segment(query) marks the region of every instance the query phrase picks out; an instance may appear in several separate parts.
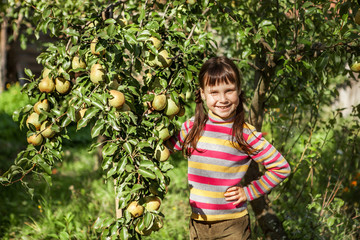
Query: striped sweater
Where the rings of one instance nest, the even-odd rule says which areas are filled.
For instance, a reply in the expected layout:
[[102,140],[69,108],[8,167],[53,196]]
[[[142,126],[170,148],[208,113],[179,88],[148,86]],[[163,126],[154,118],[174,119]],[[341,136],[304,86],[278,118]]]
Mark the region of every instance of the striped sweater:
[[[290,167],[288,163],[278,151],[267,141],[263,138],[261,133],[257,132],[254,127],[248,124],[244,125],[243,135],[246,140],[257,152],[250,156],[234,147],[231,142],[232,125],[234,117],[224,120],[209,112],[209,119],[204,127],[204,131],[197,144],[198,151],[194,151],[188,159],[188,181],[190,189],[190,203],[192,210],[191,218],[196,220],[205,221],[215,221],[239,218],[247,214],[247,203],[245,202],[235,205],[231,202],[225,200],[224,193],[230,186],[239,185],[247,170],[250,164],[251,160],[263,165],[267,170],[261,178],[252,182],[248,185],[243,187],[248,201],[255,199],[267,193],[287,177],[290,173]],[[178,135],[171,138],[169,144],[172,144],[174,150],[180,150],[186,136],[189,132],[193,125],[194,117],[182,124],[182,129]]]

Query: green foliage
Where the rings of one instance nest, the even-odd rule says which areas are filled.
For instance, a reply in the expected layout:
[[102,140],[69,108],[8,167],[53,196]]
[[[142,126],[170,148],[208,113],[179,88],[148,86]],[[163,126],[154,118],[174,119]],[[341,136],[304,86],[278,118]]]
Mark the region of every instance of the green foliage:
[[[357,1],[333,3],[329,1],[218,1],[198,0],[193,6],[183,1],[167,1],[165,5],[154,1],[117,1],[109,5],[106,1],[59,1],[55,4],[51,1],[9,1],[0,5],[7,13],[0,16],[7,19],[12,28],[12,38],[19,36],[22,46],[26,46],[27,35],[49,34],[56,41],[45,44],[46,49],[36,60],[49,70],[53,79],[60,77],[71,82],[71,92],[65,96],[56,92],[42,94],[38,87],[42,78],[33,76],[29,70],[25,71],[30,81],[23,89],[32,101],[13,116],[24,129],[27,116],[33,112],[33,103],[47,98],[52,110],[40,114],[41,121],[46,119],[52,121],[52,129],[58,134],[52,139],[45,139],[41,147],[30,146],[19,154],[10,170],[0,178],[2,183],[11,183],[31,170],[51,182],[50,172],[62,158],[64,140],[70,138],[71,127],[79,130],[88,127],[91,137],[106,136],[101,143],[93,143],[90,150],[102,146],[104,178],[117,180],[117,196],[124,214],[120,220],[110,216],[98,219],[95,223],[103,237],[115,238],[118,229],[122,239],[139,237],[134,228],[137,223],[140,230],[151,228],[155,218],[162,214],[145,212],[143,217],[134,220],[125,209],[129,202],[141,199],[149,194],[150,187],[156,187],[161,197],[167,199],[165,193],[170,180],[172,165],[168,162],[157,162],[154,157],[155,148],[163,142],[158,136],[157,128],[161,125],[169,128],[171,135],[176,132],[183,118],[168,116],[163,112],[152,111],[150,104],[155,94],[165,93],[178,104],[192,106],[179,94],[186,93],[191,94],[197,86],[194,79],[203,61],[216,53],[227,55],[235,60],[243,73],[243,89],[251,103],[249,110],[259,113],[255,121],[265,119],[264,126],[275,146],[281,151],[292,166],[292,175],[279,189],[280,196],[274,200],[274,208],[280,213],[287,231],[299,239],[305,236],[316,239],[341,239],[347,235],[358,239],[358,204],[354,199],[359,199],[359,149],[359,105],[355,106],[351,117],[343,118],[340,110],[329,109],[336,99],[339,85],[347,85],[355,75],[346,66],[359,60],[359,26],[354,21],[354,16],[359,8]],[[109,89],[115,89],[124,93],[128,110],[119,110],[109,106]],[[94,83],[90,76],[93,64],[101,64],[104,70],[100,83]],[[76,55],[85,62],[86,67],[72,69],[71,62]],[[163,42],[159,50],[148,40],[152,36]],[[160,53],[166,49],[171,59],[170,65]],[[79,120],[79,111],[87,108],[85,115]],[[91,44],[96,37],[97,41],[95,48],[91,52]],[[27,32],[19,32],[20,26],[27,26]],[[29,124],[28,135],[36,130]],[[23,22],[16,23],[21,15]],[[169,236],[159,232],[162,237]]]

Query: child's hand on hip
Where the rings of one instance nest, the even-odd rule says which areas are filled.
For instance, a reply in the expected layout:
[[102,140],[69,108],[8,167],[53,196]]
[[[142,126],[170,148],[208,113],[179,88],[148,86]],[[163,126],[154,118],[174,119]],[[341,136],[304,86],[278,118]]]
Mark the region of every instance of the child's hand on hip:
[[224,195],[226,201],[236,201],[232,204],[234,205],[237,205],[243,202],[247,201],[246,195],[244,189],[241,187],[237,186],[233,186],[233,187],[228,188]]

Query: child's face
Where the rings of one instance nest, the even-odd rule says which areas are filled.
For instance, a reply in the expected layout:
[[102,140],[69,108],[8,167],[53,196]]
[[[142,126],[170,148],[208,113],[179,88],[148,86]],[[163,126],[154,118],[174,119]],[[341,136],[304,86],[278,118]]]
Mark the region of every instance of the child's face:
[[226,118],[230,117],[232,113],[234,113],[239,103],[239,91],[234,83],[223,83],[213,86],[205,86],[204,89],[201,89],[201,93],[202,99],[204,99],[209,110],[211,110],[213,113],[222,118]]

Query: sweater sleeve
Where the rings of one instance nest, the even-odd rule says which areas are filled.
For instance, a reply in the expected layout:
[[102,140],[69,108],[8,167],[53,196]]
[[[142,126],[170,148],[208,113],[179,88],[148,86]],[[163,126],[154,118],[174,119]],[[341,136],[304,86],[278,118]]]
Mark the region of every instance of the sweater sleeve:
[[266,172],[262,175],[260,179],[252,181],[250,184],[244,187],[244,190],[248,201],[250,201],[260,197],[266,194],[281,182],[289,176],[291,171],[289,163],[286,160],[267,140],[263,138],[262,134],[256,131],[254,127],[251,126],[252,132],[247,136],[247,141],[255,150],[253,154],[250,154],[251,159],[258,163],[263,165],[266,169]]
[[192,127],[192,122],[189,120],[188,120],[183,123],[181,128],[179,132],[174,135],[168,140],[165,143],[166,147],[172,152],[177,151],[181,151],[182,149],[183,144],[185,140],[186,136],[190,130],[191,125]]

